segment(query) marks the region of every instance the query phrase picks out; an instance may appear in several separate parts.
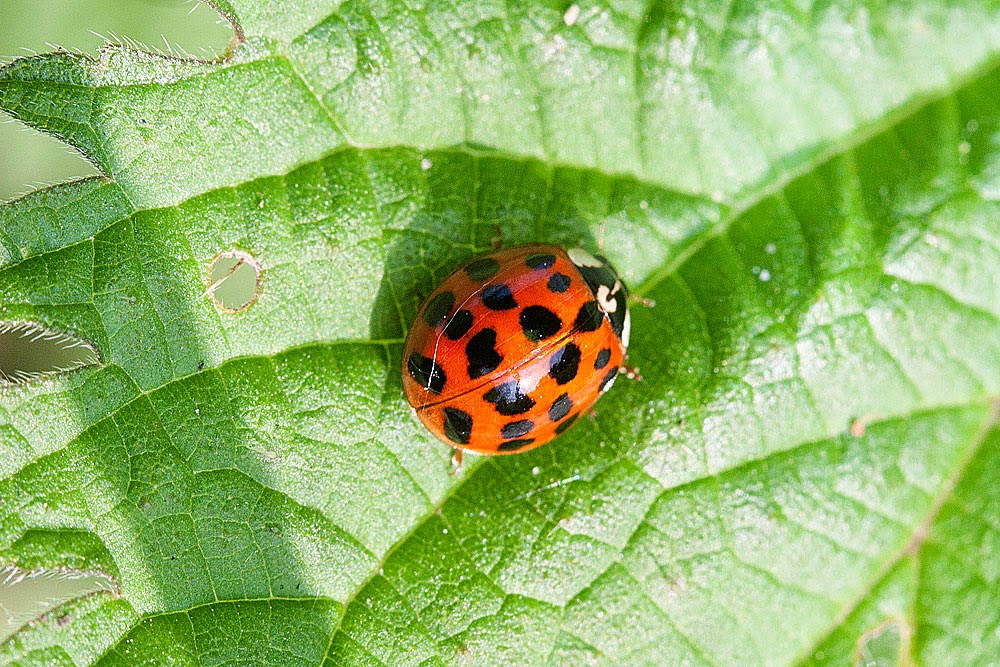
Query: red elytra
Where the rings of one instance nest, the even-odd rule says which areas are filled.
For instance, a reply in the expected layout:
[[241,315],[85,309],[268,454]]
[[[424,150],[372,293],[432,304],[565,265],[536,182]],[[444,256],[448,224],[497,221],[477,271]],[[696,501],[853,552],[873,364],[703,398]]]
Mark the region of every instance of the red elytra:
[[448,277],[423,303],[404,343],[402,377],[407,399],[427,428],[442,441],[458,449],[485,454],[507,454],[529,450],[546,443],[570,427],[612,384],[627,351],[630,324],[626,288],[606,259],[577,248],[567,251],[556,245],[528,244],[496,251],[467,262]]

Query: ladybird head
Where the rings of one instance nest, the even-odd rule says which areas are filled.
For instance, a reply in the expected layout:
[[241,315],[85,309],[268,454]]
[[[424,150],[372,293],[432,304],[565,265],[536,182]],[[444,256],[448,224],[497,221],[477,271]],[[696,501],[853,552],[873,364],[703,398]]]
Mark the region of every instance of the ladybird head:
[[570,259],[578,269],[594,295],[599,308],[611,324],[613,330],[625,349],[629,345],[630,317],[628,310],[628,291],[615,270],[603,255],[593,255],[580,248],[572,248],[566,252]]

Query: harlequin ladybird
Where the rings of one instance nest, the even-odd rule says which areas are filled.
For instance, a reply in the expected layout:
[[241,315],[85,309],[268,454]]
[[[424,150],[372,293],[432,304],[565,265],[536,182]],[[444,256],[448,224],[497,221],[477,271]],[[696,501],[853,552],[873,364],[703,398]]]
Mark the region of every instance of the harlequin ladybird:
[[529,244],[505,249],[472,260],[455,270],[423,303],[404,343],[402,376],[406,396],[421,420],[434,435],[455,448],[486,454],[509,454],[539,447],[565,431],[610,388],[625,357],[629,339],[630,321],[627,289],[606,259],[577,248],[567,251],[556,245]]

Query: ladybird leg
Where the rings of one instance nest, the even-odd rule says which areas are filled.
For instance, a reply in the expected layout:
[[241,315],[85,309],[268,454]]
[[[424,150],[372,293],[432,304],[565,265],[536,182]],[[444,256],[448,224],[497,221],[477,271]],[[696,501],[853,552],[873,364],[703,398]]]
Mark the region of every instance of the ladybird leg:
[[643,380],[638,368],[627,364],[622,364],[619,368],[619,372],[625,375],[628,379],[640,382]]
[[494,235],[491,240],[491,246],[493,250],[501,250],[503,243],[503,236],[502,229],[499,224],[493,225]]
[[456,449],[453,455],[452,459],[452,463],[453,467],[450,473],[452,475],[456,475],[460,474],[462,470],[463,460],[463,450],[459,449]]
[[628,300],[633,303],[647,307],[652,308],[656,306],[656,301],[650,298],[641,296],[631,293],[628,296]]

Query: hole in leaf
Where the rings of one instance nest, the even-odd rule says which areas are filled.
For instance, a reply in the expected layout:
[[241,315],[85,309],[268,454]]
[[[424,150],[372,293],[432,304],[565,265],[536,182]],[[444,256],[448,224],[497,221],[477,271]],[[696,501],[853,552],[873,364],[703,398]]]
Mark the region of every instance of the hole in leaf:
[[[118,596],[119,590],[116,581],[109,575],[102,572],[73,570],[60,568],[27,570],[14,566],[1,566],[0,571],[0,642],[5,641],[24,625],[38,619],[59,606],[67,602],[100,592],[107,592]],[[69,614],[60,614],[53,620],[61,627],[73,622]]]
[[239,312],[246,309],[255,302],[259,295],[261,283],[262,268],[253,256],[243,251],[229,250],[218,254],[213,260],[209,272],[207,293],[220,308],[229,312]]
[[49,329],[37,323],[21,321],[17,322],[0,322],[0,384],[17,384],[100,363],[99,355],[90,343],[78,337]]
[[858,640],[855,648],[854,667],[896,667],[900,665],[910,664],[909,657],[910,629],[908,624],[902,619],[889,619],[864,633]]

